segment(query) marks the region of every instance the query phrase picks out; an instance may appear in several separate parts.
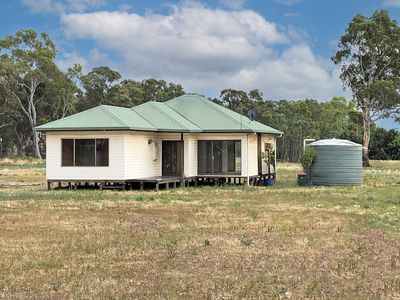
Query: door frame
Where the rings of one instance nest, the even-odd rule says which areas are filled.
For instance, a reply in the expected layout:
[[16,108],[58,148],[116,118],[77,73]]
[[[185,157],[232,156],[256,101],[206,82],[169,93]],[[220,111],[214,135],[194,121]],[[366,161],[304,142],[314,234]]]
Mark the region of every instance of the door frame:
[[[181,176],[183,167],[181,158],[179,154],[180,151],[182,157],[183,153],[183,142],[180,140],[162,140],[161,143],[161,176]],[[165,174],[164,155],[164,148],[165,143],[174,143],[177,145],[176,150],[176,162],[175,160],[176,166],[176,173],[174,174]],[[177,148],[181,148],[180,150]]]

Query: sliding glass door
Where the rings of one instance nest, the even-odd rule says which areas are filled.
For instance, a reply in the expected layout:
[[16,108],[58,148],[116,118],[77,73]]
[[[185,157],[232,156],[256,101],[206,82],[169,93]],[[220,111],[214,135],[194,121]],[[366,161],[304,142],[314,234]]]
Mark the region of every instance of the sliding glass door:
[[213,174],[217,175],[230,174],[241,174],[241,140],[198,140],[198,174],[202,175]]

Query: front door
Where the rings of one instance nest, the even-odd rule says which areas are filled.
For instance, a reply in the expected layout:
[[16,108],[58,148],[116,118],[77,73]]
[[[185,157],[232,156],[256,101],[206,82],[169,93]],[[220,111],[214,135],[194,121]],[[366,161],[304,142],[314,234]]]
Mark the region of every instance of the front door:
[[181,141],[162,141],[162,176],[181,176]]

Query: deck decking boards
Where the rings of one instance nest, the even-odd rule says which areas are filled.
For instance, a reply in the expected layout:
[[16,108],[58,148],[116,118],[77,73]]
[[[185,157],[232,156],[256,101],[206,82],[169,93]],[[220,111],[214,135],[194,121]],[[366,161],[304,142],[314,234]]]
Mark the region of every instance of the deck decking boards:
[[[189,187],[191,184],[196,187],[200,184],[215,185],[215,186],[223,184],[246,184],[247,178],[246,176],[236,175],[200,175],[198,176],[186,177],[182,180],[181,176],[158,176],[142,178],[122,180],[89,180],[67,179],[55,179],[47,180],[47,189],[51,191],[51,184],[56,182],[58,188],[62,188],[62,183],[67,183],[67,188],[75,190],[79,188],[88,188],[92,187],[101,189],[128,189],[133,190],[134,184],[138,184],[140,190],[144,190],[145,186],[152,185],[155,190],[158,191],[162,185],[168,190],[171,186],[175,189],[178,185],[181,187]],[[249,184],[252,185],[259,184],[269,175],[265,174],[260,175],[249,176]],[[271,178],[276,178],[274,173]]]

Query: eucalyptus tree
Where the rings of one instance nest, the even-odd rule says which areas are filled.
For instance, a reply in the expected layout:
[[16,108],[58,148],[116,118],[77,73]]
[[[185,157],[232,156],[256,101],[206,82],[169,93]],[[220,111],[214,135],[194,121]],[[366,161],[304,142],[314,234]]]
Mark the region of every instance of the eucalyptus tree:
[[345,87],[350,88],[357,103],[362,112],[363,118],[363,156],[365,165],[369,167],[369,159],[368,150],[370,142],[371,123],[379,118],[383,118],[398,114],[400,110],[400,29],[396,21],[390,18],[388,12],[384,11],[377,11],[370,17],[366,17],[362,15],[356,15],[349,24],[344,35],[340,39],[337,52],[332,58],[334,63],[341,66],[341,78]]
[[151,78],[141,81],[140,85],[142,90],[143,97],[141,100],[141,102],[153,101],[164,102],[179,96],[183,95],[185,92],[182,85],[173,83],[168,83],[164,80],[160,79]]
[[83,110],[87,109],[103,104],[110,104],[110,97],[109,93],[113,86],[117,84],[121,77],[120,73],[106,66],[94,67],[89,73],[83,75],[81,74],[77,74],[83,88],[83,93],[82,98],[78,106],[78,110]]
[[1,88],[7,100],[13,102],[27,119],[30,127],[35,157],[41,157],[38,136],[34,129],[37,124],[38,117],[37,106],[40,101],[43,100],[43,88],[45,84],[49,79],[48,74],[53,72],[57,68],[54,62],[56,51],[55,45],[46,33],[41,33],[39,36],[34,30],[20,30],[13,36],[8,36],[0,41],[0,78]]

